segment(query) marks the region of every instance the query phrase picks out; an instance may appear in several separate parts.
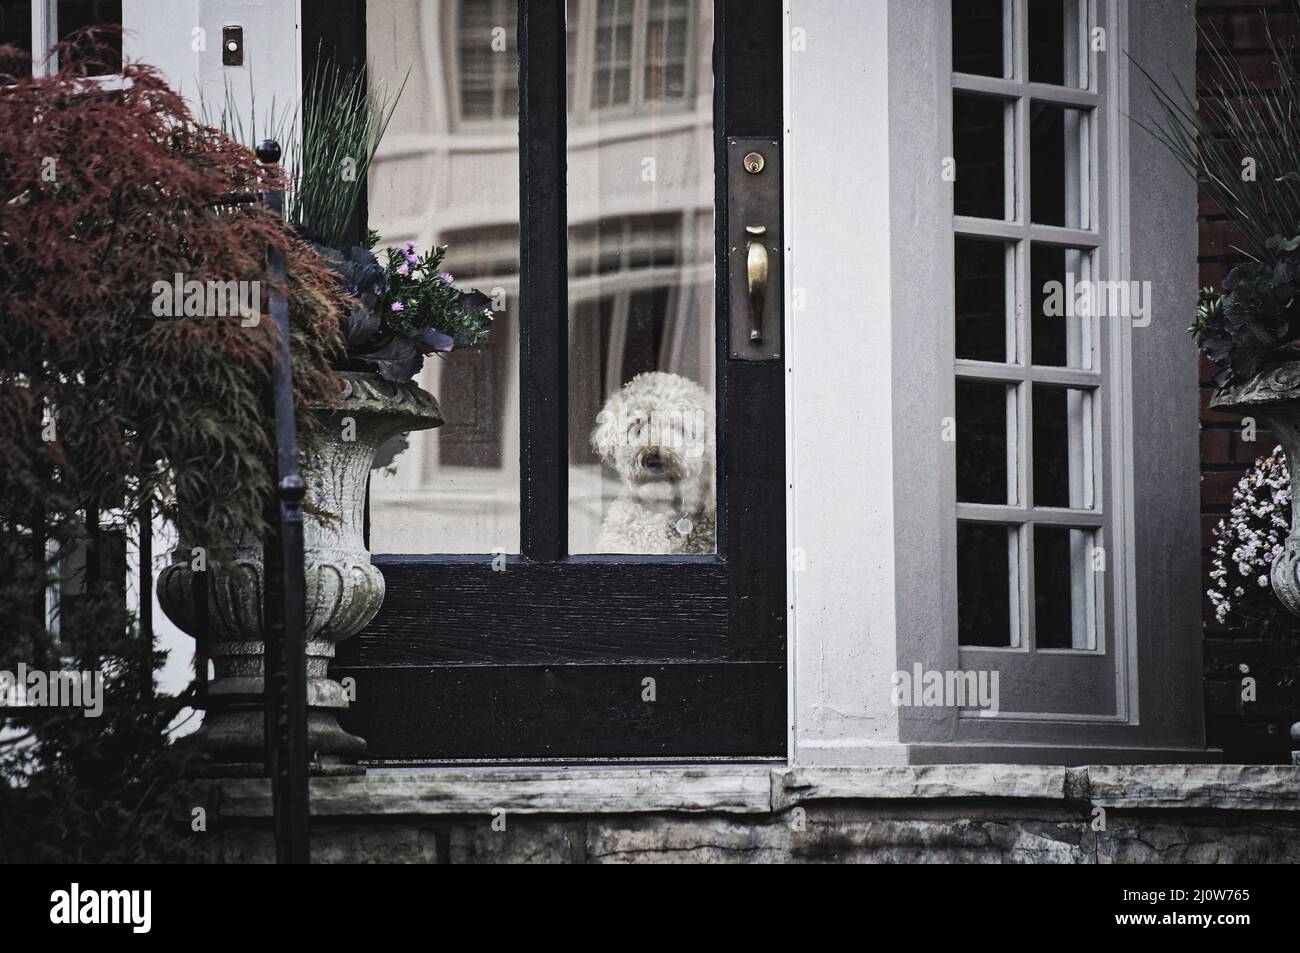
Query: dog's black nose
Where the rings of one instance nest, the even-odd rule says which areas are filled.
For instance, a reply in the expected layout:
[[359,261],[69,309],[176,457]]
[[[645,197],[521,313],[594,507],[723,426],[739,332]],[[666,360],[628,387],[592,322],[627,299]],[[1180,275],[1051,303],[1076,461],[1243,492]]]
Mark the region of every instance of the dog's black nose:
[[657,473],[663,471],[667,466],[666,462],[657,452],[649,452],[644,455],[642,459],[642,466],[647,470]]

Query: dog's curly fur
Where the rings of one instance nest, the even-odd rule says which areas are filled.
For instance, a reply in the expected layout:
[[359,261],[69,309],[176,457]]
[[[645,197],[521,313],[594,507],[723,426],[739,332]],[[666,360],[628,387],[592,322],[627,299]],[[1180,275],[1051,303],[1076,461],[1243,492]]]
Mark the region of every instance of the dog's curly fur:
[[603,518],[597,552],[642,554],[713,553],[716,547],[715,450],[714,402],[702,386],[680,375],[663,372],[640,373],[607,400],[591,434],[591,444],[604,463],[616,469],[623,483],[622,491]]

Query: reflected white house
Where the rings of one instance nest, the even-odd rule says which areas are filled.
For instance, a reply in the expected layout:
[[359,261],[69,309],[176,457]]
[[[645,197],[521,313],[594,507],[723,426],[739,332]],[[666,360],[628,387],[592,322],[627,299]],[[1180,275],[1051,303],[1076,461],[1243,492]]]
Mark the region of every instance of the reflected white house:
[[[518,86],[515,0],[371,0],[367,28],[372,77],[392,88],[407,83],[370,175],[369,220],[387,246],[414,239],[421,247],[449,244],[447,266],[460,284],[478,287],[504,304],[487,347],[427,361],[419,383],[440,398],[448,424],[439,430],[410,434],[410,447],[372,481],[371,549],[378,553],[519,551],[519,321],[519,205]],[[602,401],[638,372],[670,370],[714,389],[712,7],[694,0],[571,0],[568,27],[569,386],[570,550],[592,551],[605,507],[618,492],[617,477],[603,470],[587,443]]]

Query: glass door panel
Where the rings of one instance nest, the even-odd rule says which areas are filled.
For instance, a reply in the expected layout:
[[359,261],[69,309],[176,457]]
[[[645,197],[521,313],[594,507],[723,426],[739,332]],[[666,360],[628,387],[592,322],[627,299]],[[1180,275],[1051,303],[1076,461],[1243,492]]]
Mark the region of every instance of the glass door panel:
[[495,316],[489,340],[481,347],[428,357],[416,382],[438,398],[446,421],[444,427],[402,435],[380,450],[371,482],[370,545],[374,554],[513,553],[519,552],[519,189],[517,0],[370,0],[367,6],[369,68],[372,80],[393,92],[406,84],[369,175],[369,226],[381,234],[380,249],[415,241],[417,253],[446,244],[444,266],[459,287],[480,289],[492,299]]
[[569,549],[570,553],[707,554],[716,552],[714,225],[712,5],[698,0],[569,0],[567,25],[569,96],[567,147],[569,279],[568,420]]

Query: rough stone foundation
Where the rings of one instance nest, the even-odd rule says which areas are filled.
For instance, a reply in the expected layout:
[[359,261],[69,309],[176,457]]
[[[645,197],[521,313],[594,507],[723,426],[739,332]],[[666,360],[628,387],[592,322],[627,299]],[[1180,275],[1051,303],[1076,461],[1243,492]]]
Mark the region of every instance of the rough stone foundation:
[[[989,765],[947,765],[867,768],[500,768],[373,771],[364,777],[313,779],[312,853],[314,862],[497,863],[849,862],[854,863],[1294,863],[1300,860],[1300,767],[1207,765],[1056,767]],[[209,784],[211,855],[216,862],[267,862],[273,859],[267,781],[240,779]]]

